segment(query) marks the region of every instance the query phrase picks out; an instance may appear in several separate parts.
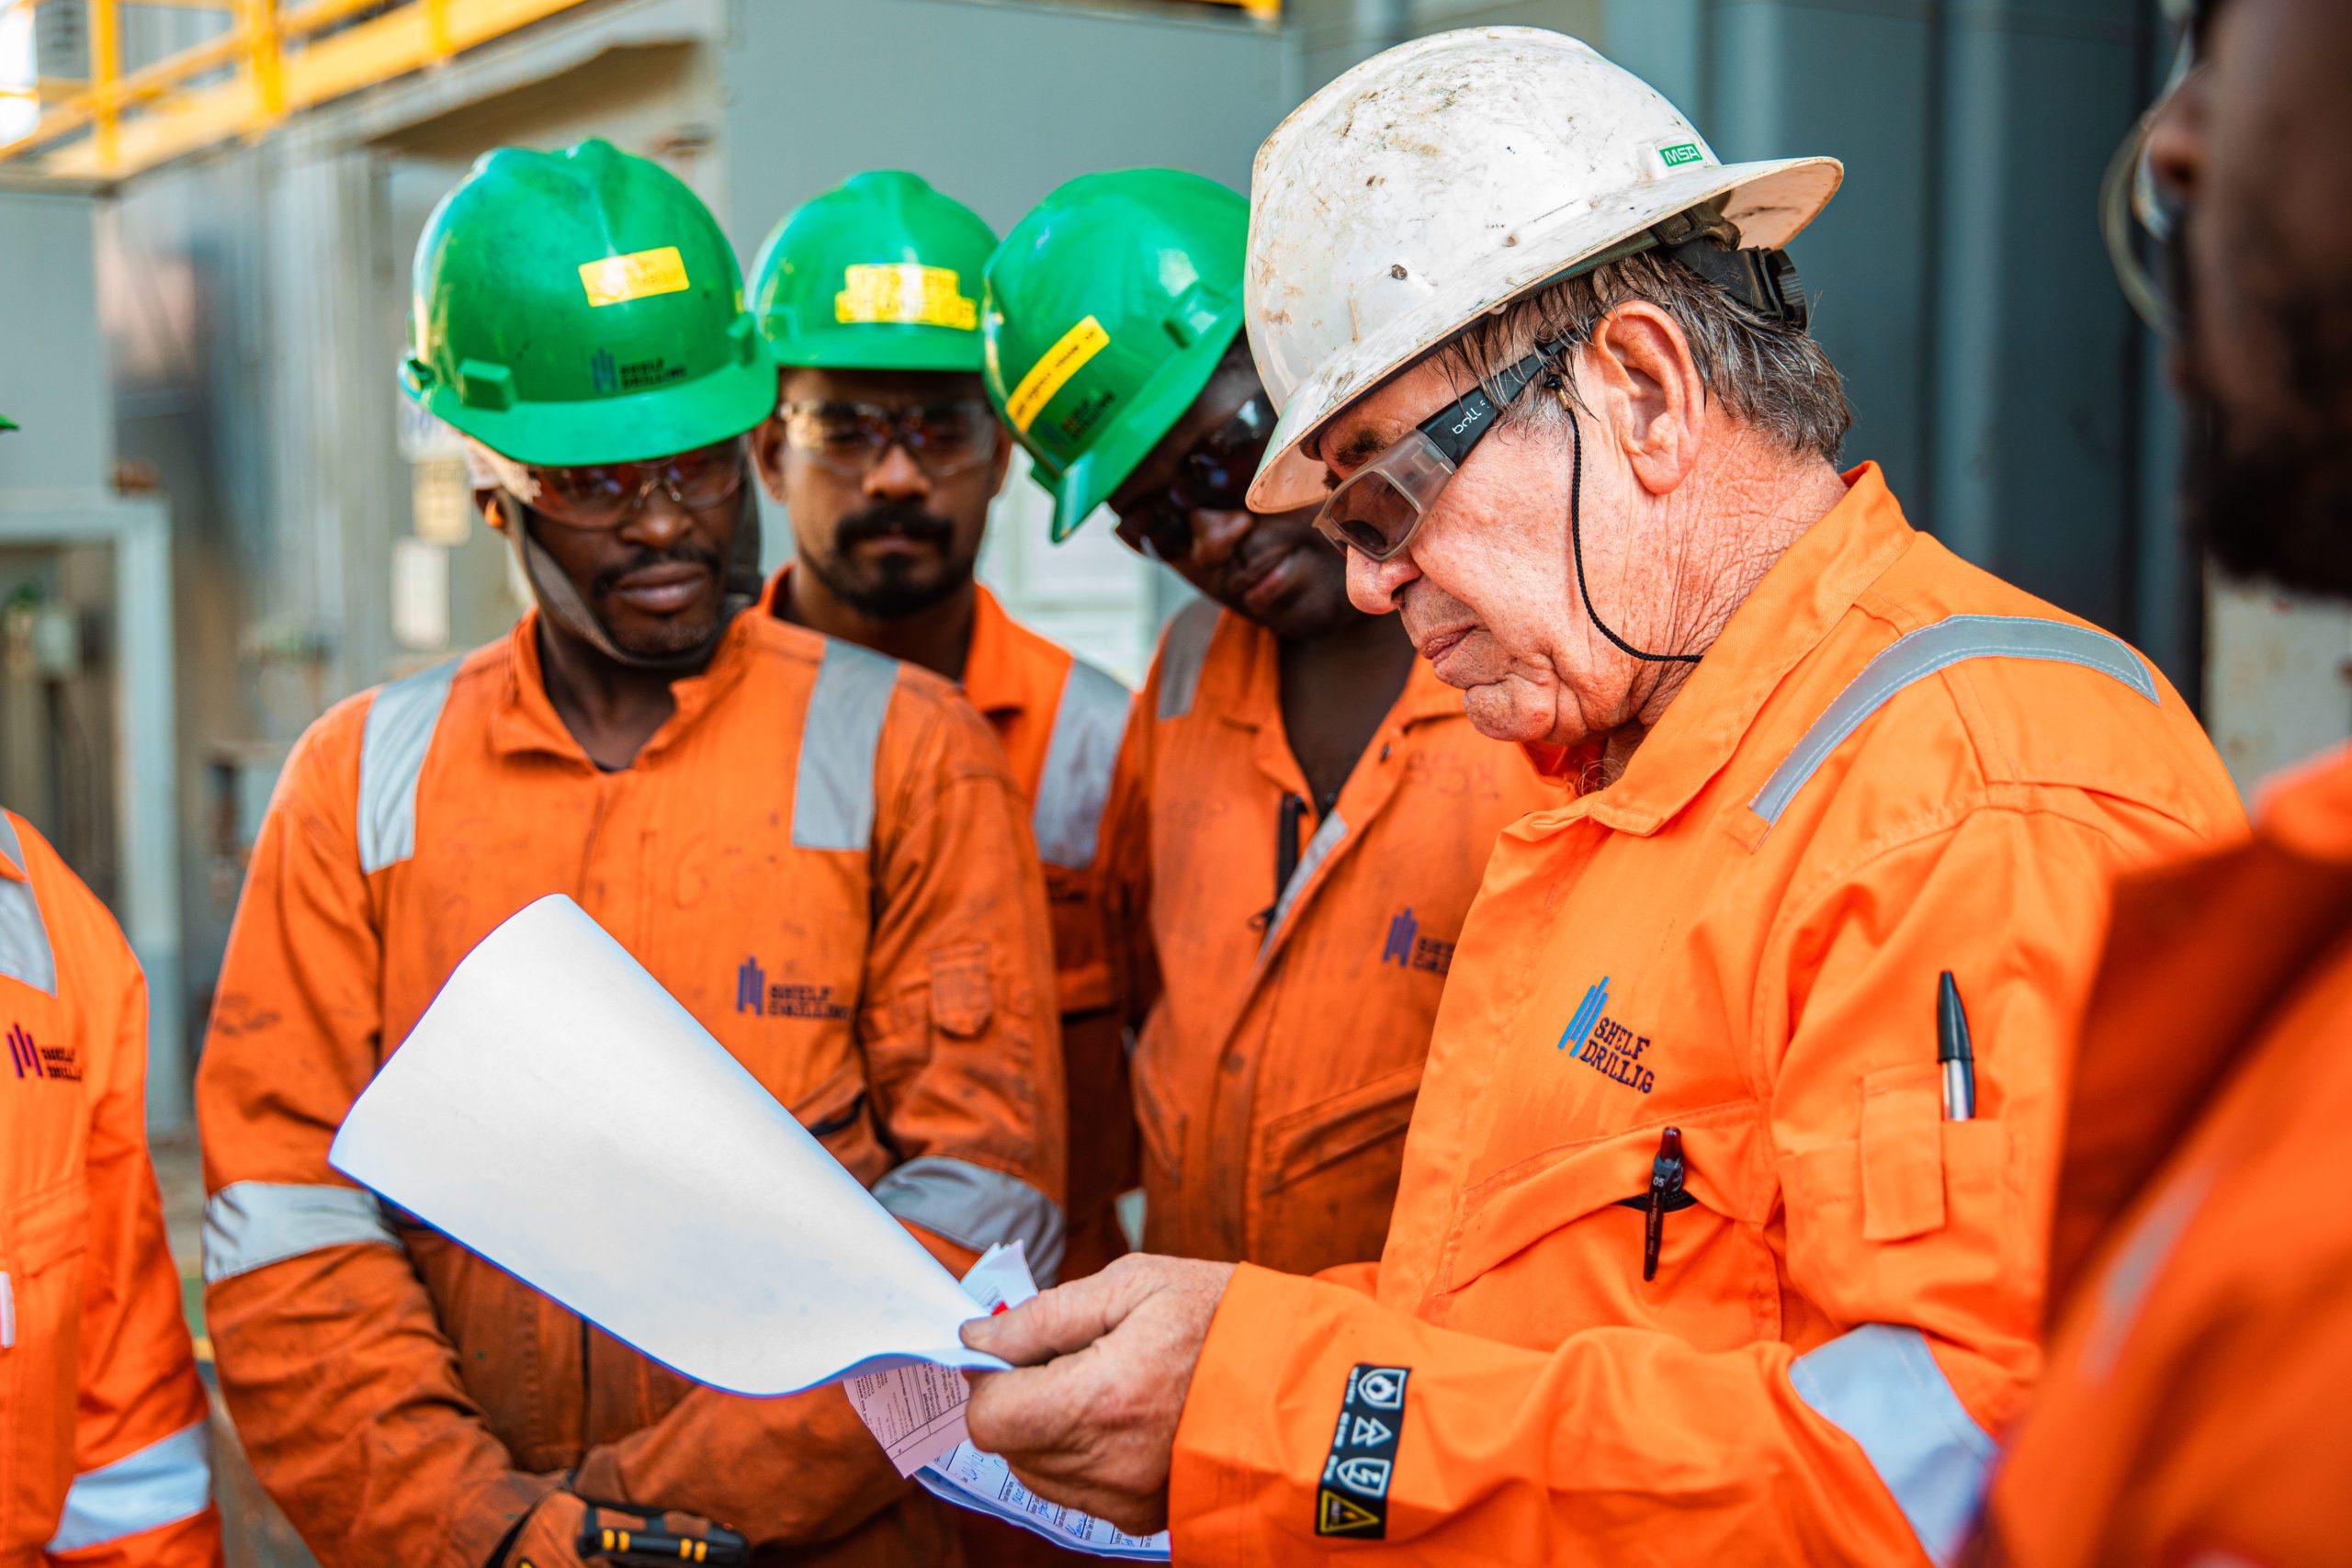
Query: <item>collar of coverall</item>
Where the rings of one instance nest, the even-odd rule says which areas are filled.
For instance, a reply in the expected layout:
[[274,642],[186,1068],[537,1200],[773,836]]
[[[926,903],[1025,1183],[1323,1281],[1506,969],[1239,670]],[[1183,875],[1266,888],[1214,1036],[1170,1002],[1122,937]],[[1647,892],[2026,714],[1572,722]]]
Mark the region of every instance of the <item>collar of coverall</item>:
[[[982,714],[992,716],[1015,714],[1052,704],[1059,698],[1059,679],[1050,691],[1032,691],[1026,679],[1038,667],[1036,661],[1023,658],[1019,641],[1023,634],[988,589],[976,581],[974,622],[962,685],[967,700]],[[792,566],[788,562],[769,579],[756,609],[761,615],[775,615]]]
[[[1770,695],[1916,538],[1876,463],[1865,463],[1845,474],[1849,495],[1804,533],[1757,584],[1615,783],[1532,818],[1529,829],[1542,832],[1586,816],[1613,829],[1648,837],[1674,818],[1732,758]],[[1595,758],[1595,749],[1531,745],[1523,748],[1545,777],[1572,779]]]
[[[591,765],[581,745],[563,722],[547,691],[537,637],[541,611],[534,604],[518,621],[509,637],[510,678],[491,718],[491,741],[501,755],[528,752],[551,753]],[[730,619],[703,671],[670,682],[675,709],[632,761],[631,767],[647,761],[690,730],[712,706],[740,684],[752,661],[757,615],[739,613]]]

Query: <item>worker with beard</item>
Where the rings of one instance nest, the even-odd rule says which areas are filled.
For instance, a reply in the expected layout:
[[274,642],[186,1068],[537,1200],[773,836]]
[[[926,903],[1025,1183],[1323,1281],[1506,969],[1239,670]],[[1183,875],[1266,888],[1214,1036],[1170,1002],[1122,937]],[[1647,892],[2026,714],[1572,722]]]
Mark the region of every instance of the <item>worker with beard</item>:
[[695,196],[660,167],[593,140],[562,152],[492,152],[434,212],[416,253],[408,396],[466,436],[482,470],[478,503],[513,547],[535,604],[500,642],[339,704],[296,744],[260,832],[225,957],[197,1089],[207,1168],[206,1305],[221,1388],[259,1478],[325,1567],[553,1568],[602,1557],[605,1531],[685,1537],[695,1562],[730,1558],[711,1520],[748,1538],[752,1561],[906,1567],[956,1560],[940,1507],[899,1476],[838,1389],[757,1400],[693,1384],[336,1175],[327,1155],[341,1121],[469,951],[510,915],[553,892],[571,896],[946,1266],[961,1272],[990,1244],[1021,1241],[1048,1269],[1059,1245],[1060,1111],[1047,916],[1021,803],[988,730],[936,676],[754,615],[758,513],[743,437],[771,408],[775,379],[723,234]]
[[1127,728],[1104,831],[1104,874],[1130,1018],[1140,1031],[1132,1074],[1144,1148],[1146,1249],[1308,1272],[1379,1257],[1433,1018],[1463,919],[1500,828],[1553,797],[1521,753],[1476,735],[1455,692],[1417,663],[1401,626],[1349,604],[1343,557],[1314,533],[1311,510],[1255,516],[1241,502],[1274,425],[1241,331],[1246,202],[1194,174],[1146,169],[1088,175],[1060,187],[1017,224],[988,266],[988,389],[1052,494],[1057,543],[1106,503],[1127,547],[1167,565],[1204,595],[1170,623]]
[[[1995,1485],[1979,1545],[1985,1560],[2034,1565],[2333,1563],[2346,1561],[2352,1465],[2352,1208],[2342,1196],[2352,1173],[2352,752],[2337,750],[2269,786],[2247,844],[2125,887],[2078,1049],[2049,1271],[2054,1325],[2044,1378]],[[2188,9],[2177,85],[2143,123],[2138,206],[2170,264],[2168,291],[2127,264],[2129,288],[2175,337],[2171,370],[2190,401],[2197,447],[2187,500],[2207,547],[2225,573],[2342,599],[2352,596],[2352,10],[2337,0],[2202,0]]]
[[990,502],[1002,487],[1012,452],[981,389],[980,274],[996,237],[978,216],[908,172],[863,172],[786,216],[754,262],[752,304],[780,371],[775,405],[752,439],[763,482],[790,515],[797,559],[770,582],[766,605],[777,618],[907,661],[956,682],[999,739],[1026,807],[1045,872],[1052,918],[1069,1117],[1068,1278],[1090,1273],[1124,1251],[1114,1203],[1133,1162],[1133,1133],[1125,1114],[1100,1114],[1125,1101],[1125,1059],[1098,906],[1094,863],[1098,828],[1129,694],[1123,683],[1013,619],[974,577]]

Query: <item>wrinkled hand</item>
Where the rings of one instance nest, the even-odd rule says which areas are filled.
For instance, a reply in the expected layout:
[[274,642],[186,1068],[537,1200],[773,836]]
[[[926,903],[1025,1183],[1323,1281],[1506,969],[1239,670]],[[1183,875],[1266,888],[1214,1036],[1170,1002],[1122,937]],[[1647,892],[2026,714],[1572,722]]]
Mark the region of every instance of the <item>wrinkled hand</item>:
[[1118,1259],[1100,1273],[1043,1293],[1017,1309],[964,1325],[964,1342],[1015,1364],[1015,1371],[970,1374],[974,1391],[965,1415],[974,1446],[1003,1457],[1024,1483],[1045,1497],[1102,1518],[1134,1534],[1148,1534],[1166,1527],[1172,1449],[1184,1400],[1214,1315],[1234,1269],[1230,1265],[1134,1254]]

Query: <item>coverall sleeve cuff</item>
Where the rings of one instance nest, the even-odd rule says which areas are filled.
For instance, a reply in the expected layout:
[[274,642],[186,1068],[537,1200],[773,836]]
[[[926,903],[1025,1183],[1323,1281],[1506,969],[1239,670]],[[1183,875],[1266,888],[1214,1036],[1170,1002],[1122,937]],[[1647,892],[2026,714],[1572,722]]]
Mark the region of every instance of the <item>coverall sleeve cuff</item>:
[[[1322,1360],[1344,1361],[1346,1335],[1332,1332],[1340,1317],[1384,1311],[1366,1296],[1340,1285],[1243,1264],[1236,1269],[1218,1307],[1192,1380],[1178,1429],[1170,1471],[1170,1521],[1179,1562],[1237,1562],[1259,1561],[1270,1519],[1295,1502],[1302,1528],[1311,1525],[1312,1490],[1324,1456],[1279,1452],[1282,1423],[1266,1419],[1267,1412],[1302,1398],[1328,1400],[1336,1419],[1340,1374],[1316,1376]],[[1299,1328],[1317,1325],[1313,1338],[1302,1338]]]

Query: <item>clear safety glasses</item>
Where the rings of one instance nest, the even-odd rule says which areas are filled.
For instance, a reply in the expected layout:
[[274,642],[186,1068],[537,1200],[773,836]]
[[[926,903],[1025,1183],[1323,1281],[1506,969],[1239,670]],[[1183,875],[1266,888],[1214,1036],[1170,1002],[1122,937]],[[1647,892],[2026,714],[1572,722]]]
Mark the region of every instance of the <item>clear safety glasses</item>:
[[903,446],[920,468],[934,480],[968,469],[994,456],[999,425],[989,406],[984,400],[966,398],[894,409],[870,403],[834,400],[807,400],[786,402],[778,409],[787,446],[843,477],[861,479],[895,446]]
[[2136,313],[2156,332],[2170,337],[2177,330],[2178,315],[2162,272],[2162,256],[2177,234],[2182,214],[2179,200],[2155,178],[2148,149],[2155,125],[2181,87],[2203,66],[2200,50],[2209,0],[2165,0],[2165,16],[2182,33],[2175,60],[2155,102],[2139,118],[2110,162],[2102,179],[2099,198],[2101,233],[2120,286]]
[[1353,549],[1374,562],[1387,562],[1406,548],[1448,482],[1510,404],[1555,361],[1567,344],[1550,341],[1493,378],[1494,397],[1477,385],[1440,410],[1339,484],[1327,498],[1314,523],[1317,530],[1342,550]]
[[745,454],[740,438],[731,439],[660,459],[614,464],[554,467],[519,464],[476,444],[475,456],[505,489],[551,521],[572,528],[616,530],[636,516],[657,487],[682,509],[698,512],[721,504],[740,492],[745,477]]

